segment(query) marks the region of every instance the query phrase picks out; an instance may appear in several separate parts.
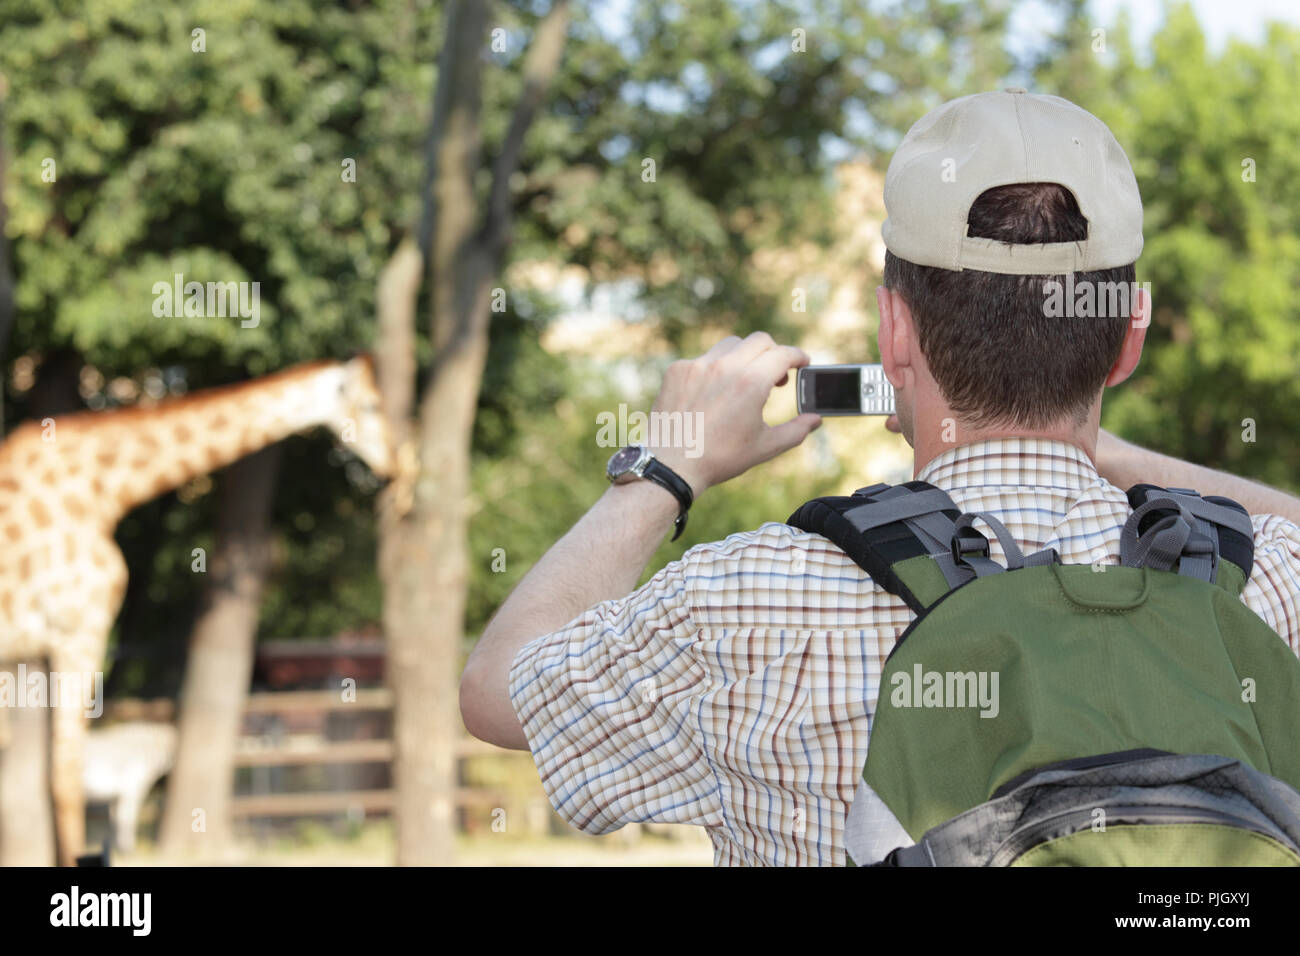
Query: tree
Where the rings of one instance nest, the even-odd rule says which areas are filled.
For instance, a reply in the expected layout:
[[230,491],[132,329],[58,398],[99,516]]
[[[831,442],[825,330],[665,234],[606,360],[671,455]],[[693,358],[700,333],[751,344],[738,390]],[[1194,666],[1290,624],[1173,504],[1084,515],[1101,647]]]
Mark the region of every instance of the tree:
[[1127,438],[1186,459],[1295,489],[1300,471],[1300,447],[1291,438],[1300,428],[1300,313],[1294,294],[1300,278],[1300,165],[1292,144],[1300,134],[1300,117],[1293,105],[1300,96],[1300,30],[1280,25],[1270,27],[1260,47],[1232,40],[1220,54],[1211,53],[1190,5],[1171,5],[1143,63],[1135,59],[1122,24],[1107,33],[1108,57],[1090,55],[1086,26],[1071,29],[1079,69],[1063,74],[1049,67],[1043,77],[1108,123],[1130,156],[1143,198],[1145,245],[1137,266],[1138,282],[1148,282],[1155,303],[1143,361],[1136,375],[1107,400],[1104,424]]
[[[475,181],[486,166],[481,148],[482,52],[487,37],[488,7],[482,0],[454,0],[448,11],[426,158],[425,205],[419,228],[419,254],[408,245],[400,246],[381,281],[380,374],[393,431],[415,467],[386,496],[381,518],[380,567],[385,586],[385,622],[395,706],[398,864],[442,864],[451,860],[455,782],[455,742],[459,726],[455,675],[468,579],[466,546],[472,424],[488,347],[492,283],[499,272],[513,217],[510,181],[518,166],[525,135],[560,64],[568,23],[568,0],[556,0],[535,31],[523,67],[524,85],[500,148],[490,166],[491,180],[482,212]],[[428,269],[433,366],[415,407],[413,300],[421,263]]]
[[[36,386],[18,394],[15,410],[31,412],[50,396],[79,405],[87,371],[102,382],[91,399],[102,405],[117,400],[105,386],[133,380],[136,392],[203,387],[260,374],[301,359],[341,354],[368,344],[375,278],[389,247],[388,228],[403,216],[387,192],[411,165],[380,154],[376,142],[400,155],[403,134],[418,142],[418,119],[403,120],[404,93],[422,79],[400,71],[438,11],[382,0],[356,12],[294,0],[257,13],[185,3],[163,9],[143,1],[83,10],[74,18],[21,3],[0,3],[7,41],[0,53],[0,77],[16,79],[3,113],[13,158],[7,166],[18,307],[12,335],[16,353],[40,369]],[[191,572],[189,554],[214,521],[227,527],[271,509],[274,481],[241,482],[236,468],[220,509],[201,489],[153,503],[118,529],[133,574],[119,632],[160,650],[182,643],[206,578]],[[257,588],[228,590],[215,582],[196,632],[187,689],[222,714],[238,713],[249,680],[234,680],[202,650],[220,621],[219,642],[238,658],[250,659],[258,622]],[[236,722],[220,721],[224,744],[199,720],[183,718],[180,750],[198,759],[183,759],[171,779],[186,804],[219,807],[228,799]],[[155,286],[179,273],[188,279],[258,283],[262,313],[251,323],[232,316],[178,317],[155,310]],[[326,449],[319,444],[309,472],[291,458],[294,484],[332,484],[320,530],[341,524],[332,507],[368,485],[319,468]],[[142,687],[140,668],[124,664],[109,677],[118,691]],[[235,549],[265,554],[273,530],[253,523],[259,541],[240,536]],[[386,109],[363,110],[364,92],[382,87]],[[4,272],[0,269],[0,336],[11,329],[4,310]],[[187,820],[168,829],[174,837],[189,837]],[[211,820],[212,836],[227,829]]]
[[[211,581],[189,645],[189,659],[178,717],[178,743],[175,763],[171,772],[159,842],[169,852],[222,849],[231,843],[231,800],[236,744],[242,723],[244,698],[253,671],[253,649],[263,584],[270,563],[268,526],[281,449],[275,444],[231,465],[223,482],[216,530],[217,542],[208,571]],[[204,812],[203,827],[195,827],[194,810]]]

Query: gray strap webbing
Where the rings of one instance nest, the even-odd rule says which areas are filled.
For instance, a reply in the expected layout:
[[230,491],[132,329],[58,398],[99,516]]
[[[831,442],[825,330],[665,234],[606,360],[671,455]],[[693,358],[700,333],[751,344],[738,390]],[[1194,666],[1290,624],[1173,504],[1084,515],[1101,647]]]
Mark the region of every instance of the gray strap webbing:
[[938,865],[926,841],[926,836],[920,842],[911,846],[900,847],[894,851],[894,865],[902,867],[934,867]]
[[[858,531],[865,532],[875,527],[956,508],[947,494],[937,489],[914,492],[900,486],[887,491],[878,499],[850,509],[843,512],[843,517],[851,522]],[[902,492],[897,495],[890,492]]]
[[[994,532],[1002,546],[1007,561],[1005,570],[1022,568],[1025,564],[1023,552],[1005,526],[996,518],[988,514],[976,513],[968,513],[960,516],[955,523],[955,530],[959,531],[973,526],[975,520],[983,520]],[[977,559],[966,559],[970,562]]]
[[974,571],[976,577],[984,577],[993,574],[1005,572],[1007,569],[992,559],[975,556],[963,558],[963,565]]
[[1179,516],[1169,516],[1157,522],[1138,538],[1132,552],[1132,559],[1138,566],[1170,571],[1183,555],[1192,535],[1192,530],[1186,520]]
[[954,521],[943,514],[932,514],[917,517],[907,522],[908,527],[914,531],[932,553],[950,553],[952,536],[954,532]]
[[951,543],[955,523],[941,512],[948,510],[958,510],[948,495],[940,489],[930,489],[914,492],[904,486],[893,486],[879,492],[873,487],[860,490],[865,494],[877,494],[875,500],[846,511],[842,514],[861,532],[901,520],[919,539],[939,568],[950,589],[969,581],[972,570],[956,566],[951,556]]
[[1193,493],[1185,495],[1179,493],[1176,498],[1193,517],[1193,531],[1185,548],[1180,569],[1188,565],[1188,574],[1210,582],[1215,581],[1220,550],[1219,528],[1223,527],[1237,532],[1253,541],[1253,525],[1247,514],[1207,501]]
[[1176,497],[1186,510],[1196,517],[1209,523],[1233,530],[1252,540],[1254,533],[1252,521],[1249,515],[1233,509],[1207,501],[1199,496],[1190,496],[1177,495]]
[[[1150,498],[1130,515],[1121,533],[1120,551],[1121,563],[1129,567],[1145,567],[1168,571],[1177,564],[1179,574],[1212,583],[1215,576],[1218,553],[1218,532],[1213,522],[1219,521],[1219,512],[1249,521],[1245,516],[1201,499],[1179,494]],[[1177,509],[1178,514],[1163,517],[1139,536],[1138,529],[1143,517],[1156,509]],[[1231,527],[1240,528],[1240,521],[1221,522]]]
[[942,573],[950,589],[954,589],[972,578],[972,569],[967,566],[959,566],[955,563],[950,548],[948,550],[937,552],[930,555]]

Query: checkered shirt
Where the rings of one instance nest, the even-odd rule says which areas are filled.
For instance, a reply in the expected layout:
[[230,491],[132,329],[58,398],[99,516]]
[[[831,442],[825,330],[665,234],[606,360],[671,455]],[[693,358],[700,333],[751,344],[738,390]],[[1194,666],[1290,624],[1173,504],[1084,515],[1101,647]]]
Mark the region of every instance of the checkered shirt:
[[[694,547],[629,596],[596,605],[558,631],[535,639],[517,652],[508,687],[548,796],[559,814],[579,830],[602,835],[633,821],[693,824],[708,829],[717,865],[840,865],[846,814],[863,767],[881,673],[887,655],[913,615],[901,600],[885,591],[826,538],[769,522],[756,530]],[[1000,518],[1026,553],[1054,546],[1065,563],[1118,564],[1120,530],[1130,511],[1124,491],[1104,481],[1083,452],[1065,443],[1031,439],[1001,439],[947,449],[917,476],[947,491],[961,510],[989,512]],[[1241,599],[1300,654],[1300,527],[1278,516],[1256,515],[1254,568]],[[1004,559],[999,543],[991,536],[992,557]]]

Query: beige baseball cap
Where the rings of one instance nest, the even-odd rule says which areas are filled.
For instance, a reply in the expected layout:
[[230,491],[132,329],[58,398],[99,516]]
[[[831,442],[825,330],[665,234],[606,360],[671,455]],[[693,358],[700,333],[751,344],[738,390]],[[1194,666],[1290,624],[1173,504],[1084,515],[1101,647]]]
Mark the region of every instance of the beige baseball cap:
[[[1093,115],[1062,98],[1011,88],[954,99],[925,115],[911,127],[890,162],[885,179],[884,197],[888,217],[882,228],[885,245],[896,256],[917,264],[957,271],[968,269],[1005,274],[1047,275],[1112,268],[1135,263],[1143,247],[1141,198],[1129,160],[1108,127]],[[1058,183],[1071,191],[1088,223],[1088,238],[1078,242],[1015,244],[967,236],[969,207],[982,192],[997,186],[1038,182]]]

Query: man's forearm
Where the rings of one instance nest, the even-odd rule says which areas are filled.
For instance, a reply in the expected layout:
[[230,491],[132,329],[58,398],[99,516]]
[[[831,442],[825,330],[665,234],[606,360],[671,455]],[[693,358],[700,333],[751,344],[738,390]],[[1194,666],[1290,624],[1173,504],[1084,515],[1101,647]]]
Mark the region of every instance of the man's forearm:
[[[486,627],[467,663],[461,695],[478,694],[499,702],[508,701],[507,675],[516,652],[531,640],[561,628],[589,608],[608,599],[622,597],[631,592],[677,514],[679,504],[671,494],[651,481],[637,481],[610,487],[585,515],[530,569]],[[527,749],[527,742],[512,710],[498,705],[484,716],[484,724],[468,728],[475,736],[518,749]]]
[[[556,631],[595,604],[630,593],[679,510],[675,495],[647,479],[612,486],[575,526],[528,573],[488,625],[469,659],[461,683],[460,704],[467,728],[476,736],[505,747],[526,749],[527,743],[508,694],[509,672],[519,650],[533,639]],[[656,457],[688,484],[697,502],[705,491],[799,444],[822,419],[811,412],[769,427],[761,412],[773,388],[789,381],[791,371],[809,364],[809,357],[799,349],[778,345],[765,333],[757,332],[743,339],[728,335],[697,359],[675,361],[668,369],[653,412],[697,420],[700,453],[694,456],[673,442],[650,448]]]
[[1100,474],[1117,487],[1126,489],[1135,484],[1145,482],[1164,487],[1182,487],[1194,489],[1203,495],[1215,494],[1230,498],[1240,503],[1252,514],[1278,514],[1300,525],[1300,498],[1256,482],[1158,453],[1124,441],[1102,430],[1097,447],[1097,461]]

